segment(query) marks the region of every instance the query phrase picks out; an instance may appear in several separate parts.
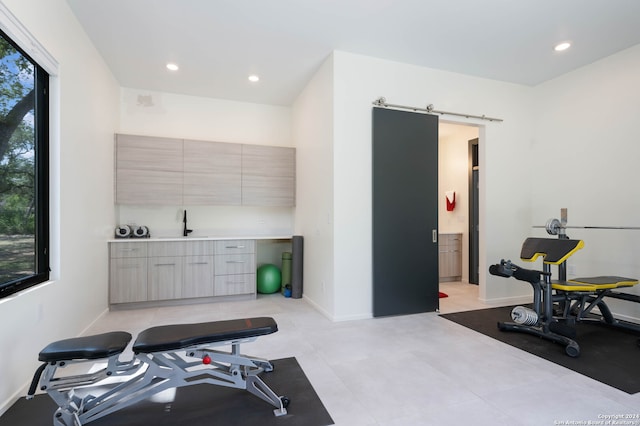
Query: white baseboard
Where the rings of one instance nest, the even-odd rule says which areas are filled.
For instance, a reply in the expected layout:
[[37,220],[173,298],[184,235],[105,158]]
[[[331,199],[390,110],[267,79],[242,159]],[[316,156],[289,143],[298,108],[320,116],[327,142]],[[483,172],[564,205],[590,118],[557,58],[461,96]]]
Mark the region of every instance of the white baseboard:
[[323,308],[309,297],[303,294],[303,299],[308,303],[316,310],[328,319],[333,322],[337,322],[357,320],[367,319],[371,319],[372,317],[371,313],[345,316],[335,316],[330,313]]

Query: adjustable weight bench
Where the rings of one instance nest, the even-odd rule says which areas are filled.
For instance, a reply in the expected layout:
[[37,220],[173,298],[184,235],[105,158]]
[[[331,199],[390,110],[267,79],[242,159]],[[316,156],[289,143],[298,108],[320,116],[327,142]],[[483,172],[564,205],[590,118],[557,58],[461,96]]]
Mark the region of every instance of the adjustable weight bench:
[[[44,362],[36,372],[30,387],[27,398],[32,399],[39,384],[40,390],[46,391],[58,406],[53,418],[54,426],[80,426],[139,402],[167,389],[200,384],[209,384],[246,390],[275,407],[274,414],[280,416],[287,414],[288,398],[276,395],[257,375],[274,370],[272,364],[266,360],[240,354],[240,344],[255,341],[257,337],[274,333],[279,329],[273,318],[261,317],[193,324],[168,325],[150,328],[140,333],[132,347],[134,355],[130,361],[121,361],[120,356],[133,338],[130,333],[119,331],[52,342],[39,353],[39,360]],[[97,361],[106,365],[98,370],[66,375],[59,373],[66,368],[93,366]],[[212,348],[231,345],[230,352],[221,351]],[[94,390],[102,393],[93,395]]]
[[520,257],[524,261],[534,262],[540,256],[543,260],[543,272],[521,268],[508,261],[502,260],[500,264],[492,265],[489,270],[491,274],[504,277],[513,277],[519,280],[529,282],[534,290],[533,310],[519,305],[513,309],[511,315],[513,322],[498,322],[498,328],[503,331],[514,331],[532,334],[565,345],[565,353],[573,358],[579,356],[580,348],[575,339],[575,326],[578,322],[603,324],[622,328],[640,333],[640,325],[616,319],[603,298],[610,297],[640,303],[640,296],[614,291],[622,288],[634,286],[639,283],[637,279],[615,276],[604,276],[566,280],[551,280],[551,265],[564,267],[566,260],[584,246],[583,240],[534,238],[527,238],[523,244]]

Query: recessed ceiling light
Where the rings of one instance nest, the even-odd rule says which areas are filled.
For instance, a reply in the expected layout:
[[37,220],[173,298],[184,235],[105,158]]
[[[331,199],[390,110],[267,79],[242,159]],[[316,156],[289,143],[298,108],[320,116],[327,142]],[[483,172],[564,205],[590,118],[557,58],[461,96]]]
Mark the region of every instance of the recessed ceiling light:
[[179,68],[177,64],[173,63],[167,63],[166,68],[172,71],[177,71]]
[[568,49],[571,45],[571,43],[567,42],[562,42],[555,46],[554,49],[556,51],[563,51]]
[[254,82],[258,82],[259,80],[259,76],[255,75],[251,75],[248,77],[249,81]]

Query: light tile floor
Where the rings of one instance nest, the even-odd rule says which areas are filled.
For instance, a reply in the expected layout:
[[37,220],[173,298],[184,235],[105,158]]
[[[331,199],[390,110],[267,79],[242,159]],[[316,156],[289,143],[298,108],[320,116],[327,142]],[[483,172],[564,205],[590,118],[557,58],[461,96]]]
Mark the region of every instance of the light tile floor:
[[[109,312],[91,326],[87,334],[119,329],[130,331],[134,335],[145,328],[165,324],[208,321],[253,316],[273,316],[279,325],[279,332],[243,346],[242,352],[269,359],[296,357],[337,425],[341,426],[498,425],[523,425],[540,426],[566,424],[606,424],[602,416],[640,414],[640,394],[630,395],[458,325],[431,313],[344,322],[332,322],[312,308],[304,299],[286,299],[277,294],[259,296],[258,300]],[[477,299],[477,286],[457,282],[442,284],[440,289],[450,296],[440,300],[442,313],[487,307]],[[640,419],[634,419],[632,424],[640,425]],[[292,400],[295,405],[295,395],[288,395]]]

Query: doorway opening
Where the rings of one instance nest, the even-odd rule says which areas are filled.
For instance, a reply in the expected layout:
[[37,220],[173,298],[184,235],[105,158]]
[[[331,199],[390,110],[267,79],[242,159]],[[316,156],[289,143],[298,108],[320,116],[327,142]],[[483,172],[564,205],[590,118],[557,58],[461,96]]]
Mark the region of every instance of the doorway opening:
[[442,121],[439,123],[438,199],[439,265],[439,279],[441,283],[455,282],[479,284],[479,266],[478,215],[479,211],[478,194],[479,159],[478,153],[480,126],[464,124]]

